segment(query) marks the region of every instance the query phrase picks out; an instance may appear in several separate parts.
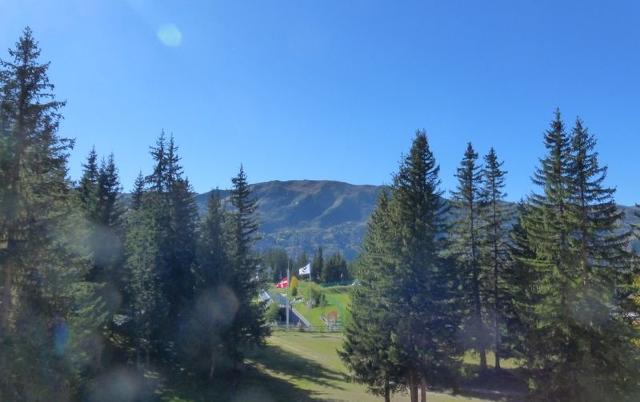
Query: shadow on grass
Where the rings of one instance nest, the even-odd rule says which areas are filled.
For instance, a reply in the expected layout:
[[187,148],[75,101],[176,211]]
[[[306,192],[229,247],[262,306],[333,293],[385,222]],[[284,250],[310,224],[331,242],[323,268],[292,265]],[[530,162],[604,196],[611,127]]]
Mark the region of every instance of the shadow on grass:
[[466,374],[461,380],[457,395],[498,401],[513,402],[518,402],[526,400],[527,388],[524,369],[504,369],[498,370],[488,369],[484,371],[479,370],[478,366],[465,364],[465,370]]
[[[316,384],[322,387],[330,387],[340,389],[334,382],[344,381],[344,374],[328,369],[313,361],[284,350],[277,346],[269,345],[248,355],[248,364],[242,372],[230,373],[219,375],[211,381],[207,381],[185,374],[175,374],[164,383],[168,386],[159,393],[159,400],[165,402],[207,402],[211,401],[232,402],[280,402],[297,401],[302,402],[317,401],[322,399],[318,393],[312,390],[304,389],[279,376],[289,377]],[[278,375],[278,377],[269,374],[267,370]]]
[[257,367],[267,369],[282,375],[317,384],[324,387],[328,387],[336,389],[343,389],[334,383],[346,381],[343,373],[329,369],[311,360],[291,352],[287,351],[276,345],[270,345],[256,352],[249,358],[255,363]]
[[212,401],[229,402],[265,402],[296,401],[305,402],[316,401],[311,391],[301,389],[285,380],[271,376],[249,365],[242,373],[230,374],[216,378],[210,382],[206,382],[185,377],[178,379],[174,379],[173,387],[164,391],[159,400],[165,402],[208,402]]

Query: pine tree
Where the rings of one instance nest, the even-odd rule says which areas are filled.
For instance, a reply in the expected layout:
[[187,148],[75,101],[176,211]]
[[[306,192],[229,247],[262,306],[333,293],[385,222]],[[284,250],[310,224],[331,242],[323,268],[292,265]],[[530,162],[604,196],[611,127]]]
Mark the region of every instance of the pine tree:
[[631,373],[637,368],[637,353],[631,342],[638,336],[630,320],[629,298],[633,274],[625,251],[628,241],[628,234],[617,234],[617,226],[621,217],[613,200],[614,191],[602,186],[606,170],[598,166],[597,155],[593,150],[596,143],[578,121],[571,137],[566,134],[558,111],[551,128],[544,137],[548,155],[542,159],[534,181],[543,188],[543,195],[533,195],[523,222],[529,249],[534,252],[533,258],[520,258],[535,274],[536,303],[531,310],[533,317],[527,336],[530,341],[528,360],[532,366],[534,395],[540,399],[585,400],[624,400],[633,397],[638,385]]
[[135,181],[134,186],[132,193],[131,209],[136,210],[140,209],[142,205],[145,188],[145,181],[144,177],[140,171]]
[[504,300],[508,300],[502,313],[507,327],[506,335],[502,340],[503,347],[508,348],[516,357],[527,361],[527,366],[533,367],[533,351],[544,346],[535,337],[536,333],[532,329],[536,328],[536,317],[533,310],[541,299],[536,287],[538,280],[538,271],[529,262],[535,258],[535,251],[531,248],[534,244],[528,239],[524,224],[528,220],[529,206],[526,202],[520,202],[517,207],[517,220],[511,229],[509,236],[510,240],[508,244],[508,261],[504,268],[505,286],[503,290]]
[[[169,352],[168,358],[174,358],[177,352],[174,347],[181,330],[180,324],[185,321],[183,316],[192,303],[195,289],[196,241],[197,211],[193,192],[188,181],[183,174],[173,137],[167,141],[163,132],[150,150],[155,163],[153,171],[145,180],[147,184],[141,204],[130,219],[128,242],[128,270],[130,275],[139,279],[138,284],[143,290],[143,297],[146,293],[153,294],[146,299],[131,302],[148,305],[155,310],[146,309],[147,315],[143,317],[136,312],[136,317],[143,322],[135,324],[144,330],[150,340],[144,347],[152,352]],[[161,327],[157,328],[158,322],[163,323]],[[138,227],[145,224],[145,228]]]
[[363,242],[363,251],[361,256],[360,267],[356,274],[357,281],[351,293],[350,316],[344,331],[345,341],[339,354],[356,381],[366,384],[370,392],[383,396],[386,402],[390,401],[390,394],[399,389],[403,381],[400,368],[394,364],[389,355],[392,344],[391,334],[395,319],[387,307],[387,300],[394,276],[394,265],[393,254],[390,248],[391,242],[389,236],[391,231],[387,192],[383,191],[380,195],[375,209],[369,221],[367,233]]
[[340,253],[333,253],[325,263],[322,269],[322,282],[326,284],[336,283],[340,283],[344,281],[349,279],[349,274],[346,260],[342,256]]
[[228,286],[233,292],[237,301],[237,310],[228,337],[233,343],[229,345],[227,351],[231,359],[238,364],[242,363],[243,351],[248,346],[263,344],[265,337],[270,333],[264,316],[265,310],[265,304],[255,300],[262,285],[258,279],[258,261],[253,252],[253,247],[258,238],[258,225],[256,217],[257,201],[252,196],[245,172],[242,165],[239,172],[232,180],[233,187],[231,193],[230,200],[233,208],[229,218],[229,249],[228,254],[233,273]]
[[88,156],[85,164],[83,164],[83,173],[79,185],[78,191],[81,204],[85,210],[85,212],[90,219],[94,216],[97,205],[97,190],[99,170],[97,159],[97,154],[94,146]]
[[225,228],[228,217],[223,208],[218,190],[214,191],[209,197],[206,213],[200,224],[198,247],[198,254],[196,294],[191,312],[188,318],[187,331],[183,334],[182,347],[185,360],[196,372],[206,373],[208,380],[212,379],[215,371],[225,360],[227,342],[234,342],[227,336],[233,317],[233,311],[223,311],[214,315],[211,311],[220,311],[223,306],[232,306],[229,289],[225,286],[230,282],[232,273],[228,260]]
[[[583,125],[581,120],[577,119],[571,138],[571,155],[569,165],[569,188],[573,226],[571,244],[574,263],[578,262],[578,276],[572,280],[578,284],[573,306],[575,323],[577,350],[568,356],[574,380],[567,385],[577,388],[568,392],[583,400],[628,400],[636,397],[640,387],[635,378],[640,356],[634,344],[639,340],[636,327],[628,318],[638,313],[630,301],[635,292],[634,280],[639,271],[632,263],[628,251],[631,232],[619,228],[625,214],[618,209],[614,199],[615,189],[604,185],[608,168],[599,165],[595,139]],[[612,364],[609,370],[601,369]]]
[[481,252],[484,267],[491,281],[488,299],[491,305],[489,309],[492,320],[493,329],[495,360],[495,368],[500,370],[500,361],[502,350],[501,340],[505,325],[504,318],[509,308],[510,298],[506,295],[505,288],[507,286],[505,270],[508,263],[509,245],[509,231],[510,221],[513,214],[505,201],[506,193],[504,192],[506,171],[502,169],[503,162],[499,161],[495,151],[492,147],[484,159],[484,166],[482,174],[483,187],[481,193],[481,217],[482,223],[479,229],[482,243]]
[[[575,268],[569,246],[569,237],[572,229],[569,212],[569,185],[568,174],[570,155],[570,143],[558,110],[556,115],[544,137],[544,144],[548,154],[541,160],[541,165],[536,171],[533,179],[534,183],[542,188],[542,194],[535,194],[530,198],[528,207],[522,223],[530,249],[535,253],[533,258],[520,260],[535,270],[537,281],[535,286],[538,290],[538,302],[532,310],[536,326],[528,328],[530,332],[527,336],[533,343],[529,348],[528,361],[540,366],[531,368],[533,374],[546,374],[551,365],[551,358],[566,361],[566,354],[572,346],[567,343],[567,334],[572,334],[570,298],[576,291],[570,280],[575,277]],[[552,379],[539,377],[535,379],[538,384],[545,383],[552,384]],[[558,383],[553,383],[553,387],[545,388],[551,390],[563,387]],[[543,392],[541,388],[535,392]]]
[[270,279],[276,283],[287,277],[287,269],[292,265],[285,249],[281,248],[273,248],[265,251],[261,257],[261,265],[265,267],[266,272],[270,272]]
[[444,236],[446,229],[445,215],[446,207],[439,186],[439,168],[429,147],[426,134],[420,130],[394,179],[390,204],[394,237],[392,247],[396,252],[397,266],[392,288],[390,292],[389,308],[397,319],[392,334],[393,343],[390,354],[396,364],[402,366],[404,378],[410,392],[412,402],[417,400],[419,387],[425,399],[427,384],[449,383],[458,364],[457,333],[459,322],[458,308],[454,300],[453,285],[455,271],[441,253],[446,247]]
[[[87,259],[81,244],[85,232],[71,195],[71,186],[66,177],[68,153],[73,146],[73,141],[57,136],[63,102],[57,101],[47,75],[49,64],[39,62],[40,51],[30,29],[26,28],[13,49],[9,51],[10,60],[0,60],[0,118],[2,155],[0,181],[3,185],[0,194],[0,272],[2,287],[0,291],[0,399],[20,401],[53,400],[69,400],[76,394],[79,383],[94,357],[95,348],[89,348],[89,335],[104,324],[105,317],[93,285],[84,280],[87,269]],[[73,339],[64,335],[74,331]]]
[[487,367],[486,350],[488,342],[487,335],[487,328],[484,315],[488,304],[485,295],[488,277],[485,267],[481,265],[480,246],[481,248],[480,227],[481,213],[480,209],[481,197],[481,175],[480,168],[477,164],[478,155],[469,142],[462,161],[456,173],[458,181],[457,190],[452,193],[455,221],[451,232],[452,236],[452,250],[461,268],[462,274],[463,293],[468,314],[464,326],[474,348],[480,354],[480,368],[484,371]]
[[142,356],[148,366],[153,351],[161,348],[162,317],[168,317],[168,303],[159,278],[159,267],[163,266],[162,256],[160,248],[162,238],[153,209],[144,206],[134,211],[127,216],[127,228],[125,240],[127,284],[124,311],[131,320],[131,326],[132,332],[128,334],[129,341],[134,349],[138,366],[142,363]]
[[319,246],[314,256],[311,267],[311,272],[312,280],[317,283],[321,283],[323,276],[323,270],[324,264],[323,251],[321,246]]

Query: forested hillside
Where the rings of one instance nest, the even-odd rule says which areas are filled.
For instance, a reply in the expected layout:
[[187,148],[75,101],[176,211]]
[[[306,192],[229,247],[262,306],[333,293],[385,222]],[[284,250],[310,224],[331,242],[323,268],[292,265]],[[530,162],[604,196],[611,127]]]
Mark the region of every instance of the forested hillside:
[[[356,185],[337,181],[309,180],[281,181],[277,180],[252,184],[251,188],[258,200],[260,227],[262,237],[257,246],[262,249],[277,247],[286,248],[291,254],[304,251],[311,255],[318,246],[322,246],[327,253],[339,252],[349,259],[354,258],[360,251],[360,246],[366,230],[366,224],[375,205],[376,199],[383,186],[367,185]],[[628,228],[631,224],[640,222],[633,212],[633,206],[619,206],[625,213],[624,226]],[[197,195],[196,199],[199,209],[203,212],[210,192]],[[229,191],[220,189],[222,199],[227,199]]]

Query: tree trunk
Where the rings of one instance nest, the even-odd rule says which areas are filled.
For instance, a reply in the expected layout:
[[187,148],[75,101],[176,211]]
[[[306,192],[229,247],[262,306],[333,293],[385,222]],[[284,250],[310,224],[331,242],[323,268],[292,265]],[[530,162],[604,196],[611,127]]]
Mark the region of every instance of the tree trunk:
[[391,401],[390,396],[390,389],[389,380],[387,379],[385,379],[384,394],[384,398],[385,402],[389,402]]
[[13,285],[13,280],[12,276],[13,272],[10,262],[3,265],[3,270],[4,282],[2,292],[2,304],[0,314],[0,335],[4,335],[9,329],[9,316],[11,308],[11,292]]
[[495,369],[498,370],[501,368],[500,363],[500,349],[501,339],[499,329],[499,321],[497,316],[498,312],[496,310],[495,314],[496,316],[494,324],[495,338]]
[[213,378],[215,367],[215,351],[212,351],[211,354],[210,361],[209,380],[212,380]]
[[497,222],[496,203],[493,199],[493,226],[494,230],[493,237],[493,252],[494,290],[494,325],[495,347],[495,369],[500,370],[500,349],[501,339],[499,325],[500,319],[499,315],[500,310],[499,295],[499,264],[498,241]]
[[416,377],[417,377],[414,371],[411,371],[409,375],[409,381],[410,401],[413,402],[418,402],[418,382]]
[[423,402],[427,402],[427,385],[426,380],[423,376],[421,379],[421,383],[420,387],[421,395],[420,401]]

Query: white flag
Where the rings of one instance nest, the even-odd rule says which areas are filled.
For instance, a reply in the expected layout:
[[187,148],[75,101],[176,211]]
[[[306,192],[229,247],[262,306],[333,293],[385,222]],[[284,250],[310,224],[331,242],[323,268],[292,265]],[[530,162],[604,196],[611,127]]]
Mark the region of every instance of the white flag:
[[303,267],[299,269],[299,274],[300,276],[305,275],[310,275],[311,271],[311,264],[309,263]]

